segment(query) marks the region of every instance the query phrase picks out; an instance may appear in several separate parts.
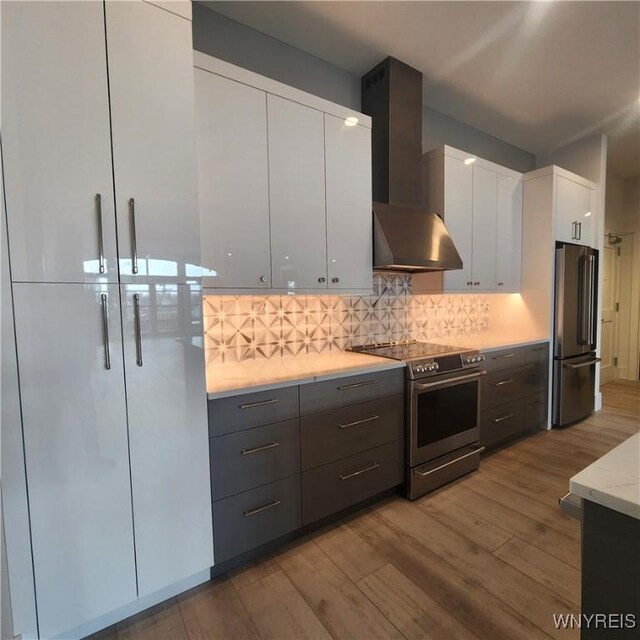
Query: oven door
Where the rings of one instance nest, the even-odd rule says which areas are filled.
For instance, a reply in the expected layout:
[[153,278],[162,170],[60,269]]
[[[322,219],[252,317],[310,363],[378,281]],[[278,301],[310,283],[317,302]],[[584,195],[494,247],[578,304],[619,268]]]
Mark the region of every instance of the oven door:
[[480,379],[487,372],[479,370],[468,373],[453,373],[423,382],[417,381],[410,382],[409,405],[409,418],[410,434],[408,446],[409,465],[413,467],[479,441]]

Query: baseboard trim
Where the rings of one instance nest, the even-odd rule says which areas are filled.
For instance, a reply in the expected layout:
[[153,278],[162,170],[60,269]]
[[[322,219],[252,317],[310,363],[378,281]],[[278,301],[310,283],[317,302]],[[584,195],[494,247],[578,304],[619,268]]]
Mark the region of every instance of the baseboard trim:
[[106,628],[188,590],[206,582],[210,580],[210,570],[209,568],[154,593],[146,596],[75,628],[65,632],[55,637],[60,639],[83,638]]

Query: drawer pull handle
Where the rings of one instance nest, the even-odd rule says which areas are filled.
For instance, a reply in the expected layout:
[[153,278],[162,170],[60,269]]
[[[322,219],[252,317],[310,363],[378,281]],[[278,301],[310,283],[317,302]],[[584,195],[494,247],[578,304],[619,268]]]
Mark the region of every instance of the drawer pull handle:
[[271,442],[254,448],[248,449],[242,449],[240,453],[244,456],[274,448],[280,446],[280,443],[276,441]]
[[370,422],[375,421],[379,419],[379,415],[373,415],[371,417],[355,421],[350,423],[342,424],[339,425],[340,429],[343,429],[351,427]]
[[491,384],[496,387],[497,387],[512,383],[516,382],[515,381],[514,379],[506,379]]
[[510,354],[506,354],[492,357],[493,360],[500,360],[515,357],[516,354],[514,353],[508,353]]
[[461,461],[469,457],[474,455],[478,455],[482,454],[485,450],[485,446],[482,446],[462,455],[462,456],[456,458],[440,465],[432,469],[425,471],[414,471],[415,474],[424,477],[443,469],[453,464]]
[[362,474],[373,470],[380,467],[380,463],[374,463],[366,467],[357,471],[344,475],[341,474],[340,477],[341,480],[346,480],[358,476]]
[[276,398],[272,399],[239,405],[239,408],[243,410],[256,407],[268,405],[277,403],[279,400]]
[[262,512],[266,510],[277,506],[281,504],[281,500],[274,500],[269,503],[256,508],[244,511],[244,517],[249,517],[257,514]]
[[494,419],[493,420],[494,423],[498,423],[511,418],[515,416],[515,414],[513,413],[509,413]]
[[534,347],[530,350],[535,351],[546,351],[547,349],[547,347],[545,346],[541,346],[537,347]]
[[378,380],[369,380],[361,382],[355,383],[336,387],[340,390],[347,390],[351,389],[370,385],[377,384]]

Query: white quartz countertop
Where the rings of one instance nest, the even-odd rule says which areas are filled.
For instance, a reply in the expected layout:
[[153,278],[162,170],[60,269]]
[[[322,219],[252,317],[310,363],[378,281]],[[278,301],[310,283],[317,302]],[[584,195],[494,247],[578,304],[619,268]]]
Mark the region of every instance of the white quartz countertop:
[[640,519],[640,431],[570,479],[570,492],[580,497],[634,518]]
[[206,373],[208,398],[212,399],[238,395],[243,393],[267,390],[282,387],[309,383],[346,376],[400,368],[405,367],[404,363],[381,357],[349,352],[332,352],[324,354],[302,355],[276,358],[251,360],[235,363],[223,363],[219,361],[207,361]]
[[550,341],[549,336],[531,337],[513,337],[490,334],[480,334],[469,336],[461,336],[453,338],[439,339],[429,340],[432,342],[440,344],[451,344],[455,346],[468,348],[486,352],[517,347],[522,347]]

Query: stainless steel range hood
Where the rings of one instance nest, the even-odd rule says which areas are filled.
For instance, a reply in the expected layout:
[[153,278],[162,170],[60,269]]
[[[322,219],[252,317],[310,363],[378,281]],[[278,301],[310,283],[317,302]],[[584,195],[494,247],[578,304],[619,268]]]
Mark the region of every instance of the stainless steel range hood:
[[443,221],[437,214],[423,209],[422,166],[422,73],[389,56],[373,69],[362,77],[362,111],[372,117],[372,145],[374,240],[374,269],[416,272],[461,269],[463,264]]

